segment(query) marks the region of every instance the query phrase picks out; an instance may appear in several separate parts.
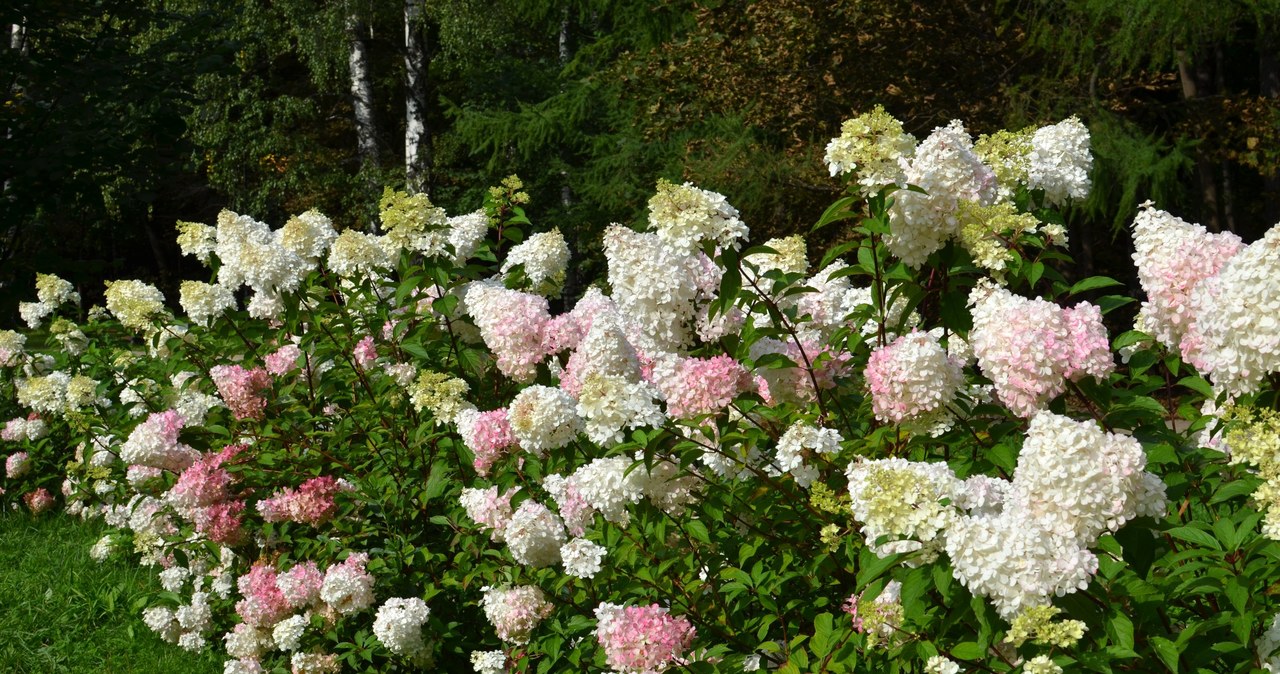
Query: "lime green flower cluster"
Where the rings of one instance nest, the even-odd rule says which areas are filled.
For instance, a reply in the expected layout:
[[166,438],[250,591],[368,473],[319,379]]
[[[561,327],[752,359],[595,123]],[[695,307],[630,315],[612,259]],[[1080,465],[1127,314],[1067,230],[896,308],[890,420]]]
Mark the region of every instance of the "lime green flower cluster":
[[961,200],[957,215],[960,222],[959,239],[963,247],[968,250],[977,265],[990,271],[998,278],[1005,269],[1010,256],[1009,243],[1016,240],[1021,234],[1035,232],[1039,224],[1038,219],[1031,213],[1020,213],[1012,202],[1000,202],[990,206],[984,206],[972,201]]
[[439,422],[452,423],[456,415],[471,405],[462,398],[469,390],[469,385],[461,379],[430,370],[422,370],[409,389],[409,397],[416,411],[421,412],[425,409],[430,411]]
[[1029,127],[1019,131],[1002,130],[990,135],[981,135],[974,145],[974,150],[986,165],[992,169],[1002,190],[1011,194],[1019,184],[1025,184],[1029,181],[1030,157],[1035,127]]
[[1020,648],[1025,642],[1030,641],[1035,644],[1067,648],[1074,646],[1082,637],[1087,627],[1082,621],[1074,620],[1052,621],[1060,613],[1062,609],[1049,605],[1026,608],[1014,618],[1009,631],[1006,635],[1004,641]]
[[1223,418],[1228,424],[1225,439],[1230,451],[1230,463],[1251,465],[1257,469],[1258,475],[1264,482],[1254,493],[1253,497],[1264,514],[1261,533],[1272,540],[1280,540],[1280,414],[1271,409],[1231,406],[1225,412]]

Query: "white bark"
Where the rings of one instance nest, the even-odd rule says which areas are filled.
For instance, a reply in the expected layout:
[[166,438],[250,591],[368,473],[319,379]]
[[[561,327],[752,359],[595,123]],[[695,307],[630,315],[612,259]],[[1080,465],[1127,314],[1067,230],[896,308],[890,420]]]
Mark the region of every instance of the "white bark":
[[404,0],[406,90],[405,105],[405,156],[406,186],[410,194],[425,191],[429,180],[429,173],[432,162],[430,143],[430,132],[426,121],[428,63],[421,26],[425,0]]
[[368,56],[368,46],[366,42],[367,28],[357,15],[352,15],[348,20],[347,27],[350,41],[349,68],[350,82],[359,156],[364,167],[377,168],[381,166],[376,119],[373,104],[374,96]]

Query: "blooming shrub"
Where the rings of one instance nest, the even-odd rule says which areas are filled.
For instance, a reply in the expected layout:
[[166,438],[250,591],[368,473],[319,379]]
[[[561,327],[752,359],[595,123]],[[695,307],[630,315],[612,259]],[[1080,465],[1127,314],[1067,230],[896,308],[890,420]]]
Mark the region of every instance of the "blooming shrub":
[[609,269],[582,298],[559,298],[571,252],[558,230],[535,231],[517,178],[489,190],[483,210],[451,217],[423,195],[383,194],[382,234],[351,231],[312,210],[276,229],[235,212],[179,227],[178,245],[217,274],[183,284],[176,314],[158,289],[133,279],[110,283],[106,307],[81,312],[73,285],[43,274],[21,316],[50,337],[0,331],[1,504],[38,513],[61,504],[74,516],[100,517],[113,529],[87,552],[97,559],[124,556],[157,572],[166,590],[142,614],[149,628],[185,649],[225,651],[227,672],[510,672],[1026,672],[1099,671],[1246,672],[1277,666],[1280,482],[1276,376],[1280,371],[1278,229],[1249,246],[1147,207],[1134,219],[1143,302],[1134,331],[1115,310],[1134,300],[1105,293],[1112,279],[1069,279],[1068,229],[1053,209],[1088,193],[1088,130],[1078,121],[972,139],[957,120],[917,143],[883,108],[845,123],[826,158],[847,189],[816,226],[845,228],[844,244],[822,253],[795,236],[751,247],[749,227],[723,194],[660,181],[644,227],[609,226],[602,242]]

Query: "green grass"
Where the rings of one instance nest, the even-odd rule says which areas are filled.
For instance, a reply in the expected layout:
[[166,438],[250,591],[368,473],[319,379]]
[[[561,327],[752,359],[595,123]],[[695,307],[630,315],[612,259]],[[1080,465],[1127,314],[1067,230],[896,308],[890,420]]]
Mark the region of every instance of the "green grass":
[[191,654],[158,639],[141,620],[141,612],[160,589],[153,570],[143,569],[121,555],[98,564],[88,556],[89,549],[106,531],[101,521],[83,522],[64,515],[47,515],[37,519],[23,513],[0,514],[0,673],[81,674],[218,674],[223,670],[215,656]]

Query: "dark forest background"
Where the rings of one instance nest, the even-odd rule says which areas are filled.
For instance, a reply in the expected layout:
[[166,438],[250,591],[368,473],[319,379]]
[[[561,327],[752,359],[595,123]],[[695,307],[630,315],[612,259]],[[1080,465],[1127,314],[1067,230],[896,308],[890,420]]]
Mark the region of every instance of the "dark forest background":
[[579,279],[599,271],[599,234],[609,222],[637,222],[659,177],[724,192],[752,229],[753,240],[807,230],[840,189],[821,159],[842,120],[881,104],[919,138],[956,117],[974,134],[1080,117],[1093,132],[1094,194],[1067,214],[1080,273],[1132,277],[1126,226],[1145,199],[1215,231],[1232,230],[1251,242],[1280,218],[1280,0],[938,0],[934,2],[780,0],[771,2],[435,1],[3,0],[0,4],[0,98],[0,324],[16,323],[16,301],[30,298],[35,271],[56,273],[76,283],[89,304],[101,298],[102,279],[142,278],[171,293],[179,278],[202,273],[178,254],[174,225],[179,219],[211,223],[221,208],[232,208],[279,227],[290,214],[318,207],[342,227],[372,227],[382,185],[425,191],[453,215],[479,208],[485,187],[514,172],[530,187],[534,221],[565,231],[580,263]]

